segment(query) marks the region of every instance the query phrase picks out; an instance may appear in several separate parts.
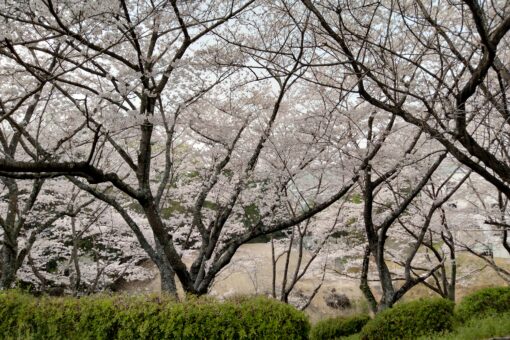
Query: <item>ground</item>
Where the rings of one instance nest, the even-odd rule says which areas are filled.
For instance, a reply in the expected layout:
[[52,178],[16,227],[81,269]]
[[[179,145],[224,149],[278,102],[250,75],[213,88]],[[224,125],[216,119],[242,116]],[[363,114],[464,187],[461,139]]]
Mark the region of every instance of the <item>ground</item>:
[[[251,295],[256,294],[269,295],[271,291],[272,274],[271,265],[271,251],[269,243],[244,244],[235,255],[230,265],[225,268],[214,283],[210,294],[219,297],[227,297],[233,295]],[[331,270],[327,270],[323,283],[319,291],[306,311],[312,322],[329,317],[340,315],[347,315],[363,311],[368,312],[368,307],[358,287],[359,283],[357,279],[349,278],[338,274]],[[489,286],[505,285],[504,281],[489,267],[485,267],[481,260],[467,253],[458,253],[459,266],[468,266],[474,269],[479,268],[468,276],[462,274],[461,268],[456,297],[458,301],[467,294],[478,289]],[[122,290],[130,292],[160,292],[160,278],[154,265],[149,264],[156,274],[152,280],[132,282],[123,285]],[[343,311],[331,308],[326,305],[325,299],[332,289],[347,295],[353,304],[353,308]],[[320,283],[322,274],[315,273],[302,278],[295,290],[308,294]],[[420,297],[436,295],[424,286],[417,286],[406,295],[405,299],[414,299]],[[281,280],[284,261],[280,260],[277,269],[277,277]],[[498,263],[510,269],[510,259],[498,259]],[[291,259],[291,269],[296,260],[295,254]],[[379,287],[373,286],[376,293]],[[189,265],[190,259],[184,259]],[[309,254],[305,254],[305,259],[309,257]]]

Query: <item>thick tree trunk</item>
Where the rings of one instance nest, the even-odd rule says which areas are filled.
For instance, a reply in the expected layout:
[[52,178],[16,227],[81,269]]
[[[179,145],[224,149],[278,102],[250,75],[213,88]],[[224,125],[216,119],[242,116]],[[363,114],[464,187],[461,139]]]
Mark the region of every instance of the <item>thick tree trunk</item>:
[[363,260],[361,278],[359,287],[369,304],[371,311],[375,314],[377,311],[377,302],[368,283],[368,274],[370,258],[370,247],[367,246],[365,249]]
[[156,264],[159,270],[161,283],[160,284],[161,291],[177,298],[177,291],[175,279],[175,273],[172,268],[170,264],[167,260],[165,256],[164,251],[160,243],[156,239],[156,250],[160,256],[163,261],[157,261]]
[[13,245],[8,243],[4,241],[4,245],[1,250],[1,266],[0,285],[0,289],[7,289],[11,288],[16,278],[17,267],[17,245]]
[[[173,277],[173,273],[177,274],[185,292],[195,293],[195,290],[187,269],[173,245],[172,240],[167,237],[163,222],[155,209],[146,209],[145,212],[154,233],[154,237],[156,242],[156,250],[160,256],[161,260],[156,262],[156,264],[160,270],[161,274],[162,286],[164,281],[164,287],[169,289],[176,286]],[[174,288],[173,291],[168,291],[172,294],[176,295],[176,291]]]
[[379,275],[380,282],[382,290],[382,296],[379,303],[377,307],[377,313],[391,307],[393,306],[395,295],[395,291],[393,283],[389,269],[384,260],[384,256],[381,250],[375,260],[377,268]]
[[175,274],[171,267],[168,265],[164,265],[160,267],[159,268],[161,280],[161,291],[177,298],[177,290],[175,280]]

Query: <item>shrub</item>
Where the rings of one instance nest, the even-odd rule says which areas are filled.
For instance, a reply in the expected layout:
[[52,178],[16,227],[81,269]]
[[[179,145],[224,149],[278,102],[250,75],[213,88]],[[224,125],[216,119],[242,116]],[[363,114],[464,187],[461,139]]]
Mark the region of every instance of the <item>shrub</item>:
[[310,327],[308,320],[304,314],[290,306],[270,299],[259,297],[242,299],[220,303],[209,299],[192,299],[183,303],[176,302],[169,297],[147,296],[102,296],[86,297],[78,299],[69,297],[46,297],[36,298],[16,291],[0,292],[0,334],[5,338],[60,339],[187,339],[191,338],[210,339],[250,339],[254,338],[275,339],[307,339]]
[[420,336],[451,330],[453,326],[453,315],[454,303],[449,300],[438,298],[432,299],[425,299],[399,304],[376,315],[374,319],[368,322],[361,332],[361,339],[413,339]]
[[510,287],[495,287],[491,288],[487,288],[479,290],[463,298],[463,299],[456,308],[456,316],[459,321],[464,322],[474,317],[478,317],[498,313],[510,312]]
[[310,340],[333,339],[338,338],[344,336],[348,336],[360,332],[363,327],[371,318],[367,315],[358,315],[352,317],[346,318],[344,317],[332,318],[320,321],[313,327],[310,333]]
[[[507,337],[510,333],[510,313],[503,313],[505,314],[492,315],[481,318],[476,317],[469,319],[466,323],[459,325],[451,332],[435,337],[434,340],[469,340],[486,339],[498,337],[498,339],[509,339]],[[422,340],[428,340],[431,338],[423,338]]]

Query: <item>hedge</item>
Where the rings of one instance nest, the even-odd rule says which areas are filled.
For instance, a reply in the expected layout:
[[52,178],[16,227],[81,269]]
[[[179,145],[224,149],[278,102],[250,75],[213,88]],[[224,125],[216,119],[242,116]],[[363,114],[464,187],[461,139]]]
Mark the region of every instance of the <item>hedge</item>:
[[456,317],[461,322],[465,322],[474,317],[480,317],[492,314],[510,312],[510,287],[494,287],[492,288],[487,288],[479,290],[463,298],[456,308]]
[[335,339],[344,336],[348,336],[360,332],[363,327],[371,318],[367,315],[355,315],[357,316],[347,317],[349,318],[343,317],[332,318],[320,321],[313,327],[310,333],[310,340],[318,340]]
[[259,297],[233,300],[220,303],[210,299],[193,299],[180,303],[167,297],[151,296],[98,296],[77,298],[33,297],[16,291],[0,292],[0,332],[3,338],[26,339],[252,339],[256,338],[271,339],[307,339],[310,327],[307,317],[301,312],[288,305],[270,299]]
[[374,319],[368,322],[361,332],[361,339],[373,340],[380,339],[414,339],[420,336],[428,335],[440,332],[449,331],[453,328],[453,317],[454,303],[449,300],[438,298],[432,299],[423,299],[405,303],[401,303],[376,315]]

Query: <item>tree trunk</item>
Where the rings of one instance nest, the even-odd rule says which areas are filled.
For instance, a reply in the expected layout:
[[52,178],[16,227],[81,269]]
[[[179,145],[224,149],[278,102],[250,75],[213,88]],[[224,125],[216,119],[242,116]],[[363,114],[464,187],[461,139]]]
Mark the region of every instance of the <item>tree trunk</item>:
[[156,252],[159,254],[162,261],[157,261],[156,264],[159,270],[161,283],[160,284],[161,291],[170,295],[177,298],[177,290],[175,280],[175,273],[173,270],[164,253],[164,251],[160,243],[156,240]]
[[377,307],[377,312],[380,312],[388,308],[392,307],[394,302],[395,292],[390,272],[385,262],[383,257],[382,259],[376,259],[376,263],[379,274],[380,282],[382,290],[382,296]]
[[164,265],[160,267],[158,267],[160,272],[161,282],[161,291],[173,296],[173,297],[177,298],[177,290],[175,280],[175,274],[171,267],[168,265]]
[[17,267],[17,245],[13,245],[8,242],[4,236],[4,244],[1,250],[1,264],[0,287],[2,290],[11,288],[14,282],[16,277]]
[[450,282],[448,286],[448,297],[451,301],[455,302],[456,286],[456,281],[457,267],[456,263],[455,254],[452,254],[451,261],[451,273]]
[[377,302],[368,283],[368,276],[370,257],[371,251],[369,246],[366,246],[364,253],[363,259],[361,276],[360,283],[359,287],[369,304],[371,311],[375,314],[377,311]]

